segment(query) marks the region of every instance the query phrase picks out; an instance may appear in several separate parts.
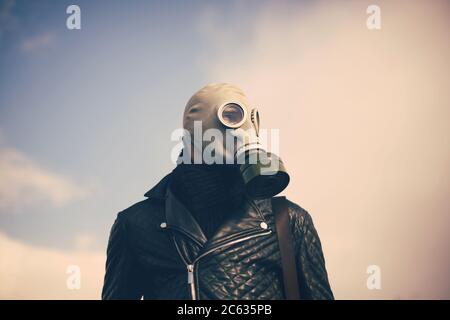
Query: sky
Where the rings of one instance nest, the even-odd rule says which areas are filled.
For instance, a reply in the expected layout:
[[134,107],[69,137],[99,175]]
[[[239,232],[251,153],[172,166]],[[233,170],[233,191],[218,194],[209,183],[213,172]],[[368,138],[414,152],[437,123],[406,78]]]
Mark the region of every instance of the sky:
[[[182,125],[182,112],[187,101],[196,90],[210,82],[231,82],[243,88],[253,105],[260,110],[262,127],[280,129],[281,156],[292,178],[285,195],[310,212],[321,238],[332,288],[337,299],[450,299],[449,206],[450,119],[448,14],[450,6],[446,1],[263,1],[28,1],[0,0],[0,298],[33,298],[99,299],[109,230],[118,212],[143,199],[143,194],[173,168],[170,156],[174,143],[170,134]],[[71,264],[81,267],[82,283],[80,290],[68,290],[66,270]],[[66,7],[76,3],[81,9],[81,30],[68,30]],[[376,3],[381,9],[381,30],[368,30],[366,7]],[[381,290],[367,289],[367,266],[378,265],[381,271]]]

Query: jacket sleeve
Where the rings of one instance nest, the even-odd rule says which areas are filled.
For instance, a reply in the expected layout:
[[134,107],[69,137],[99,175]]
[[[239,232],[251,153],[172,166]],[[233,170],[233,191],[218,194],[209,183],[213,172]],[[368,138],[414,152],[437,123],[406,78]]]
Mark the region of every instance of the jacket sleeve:
[[139,286],[139,279],[137,267],[128,244],[126,221],[119,213],[112,227],[110,234],[107,250],[106,271],[104,279],[104,283],[102,293],[102,300],[128,299],[140,299],[142,296]]
[[332,300],[334,297],[329,282],[320,240],[317,232],[315,228],[310,214],[297,205],[291,202],[290,205],[290,211],[291,225],[295,244],[297,268],[298,272],[298,277],[301,299],[316,300]]

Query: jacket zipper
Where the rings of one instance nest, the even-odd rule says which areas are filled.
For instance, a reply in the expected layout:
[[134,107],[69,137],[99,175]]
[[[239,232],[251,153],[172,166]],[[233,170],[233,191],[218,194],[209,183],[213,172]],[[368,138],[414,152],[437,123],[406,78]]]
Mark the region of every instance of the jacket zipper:
[[192,300],[196,300],[196,295],[194,279],[194,266],[193,264],[189,264],[187,265],[188,277],[188,283],[190,287]]
[[176,249],[179,255],[183,262],[187,267],[188,275],[188,279],[187,281],[190,287],[191,291],[192,300],[195,300],[195,290],[193,282],[193,274],[194,268],[193,270],[193,265],[189,264],[184,257],[181,252],[176,241],[174,236],[172,234],[172,239],[174,243]]
[[255,234],[247,236],[224,243],[218,246],[212,248],[198,256],[193,262],[189,264],[184,258],[181,253],[175,240],[174,242],[178,252],[185,264],[186,264],[188,276],[188,284],[190,288],[192,300],[197,300],[195,281],[194,272],[198,270],[195,267],[196,263],[202,258],[211,253],[221,248],[235,244],[244,241],[261,236],[270,234],[273,231],[269,230]]

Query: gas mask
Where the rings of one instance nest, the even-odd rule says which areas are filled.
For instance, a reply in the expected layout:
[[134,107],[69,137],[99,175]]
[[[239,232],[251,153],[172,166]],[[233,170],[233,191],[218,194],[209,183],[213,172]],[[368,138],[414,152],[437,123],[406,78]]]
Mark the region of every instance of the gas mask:
[[258,112],[256,108],[251,108],[247,99],[241,89],[229,84],[221,83],[207,85],[194,94],[188,102],[185,109],[183,119],[183,127],[185,131],[183,138],[183,151],[178,162],[216,164],[237,165],[245,185],[246,193],[253,199],[269,198],[283,191],[289,183],[289,177],[282,161],[278,156],[266,151],[260,143],[259,130],[260,125]]

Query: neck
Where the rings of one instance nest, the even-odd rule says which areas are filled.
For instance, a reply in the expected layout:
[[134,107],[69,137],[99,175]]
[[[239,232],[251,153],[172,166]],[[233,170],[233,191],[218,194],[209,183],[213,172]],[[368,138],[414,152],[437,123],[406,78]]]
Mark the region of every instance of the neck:
[[241,205],[244,198],[243,183],[237,166],[229,165],[184,164],[179,164],[173,171],[173,178],[170,186],[173,192],[192,214],[199,224],[208,239],[210,238],[224,219]]

